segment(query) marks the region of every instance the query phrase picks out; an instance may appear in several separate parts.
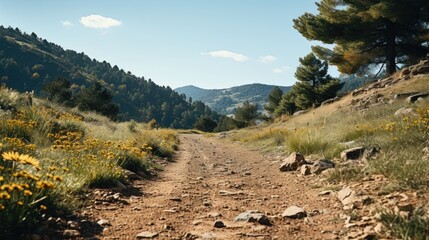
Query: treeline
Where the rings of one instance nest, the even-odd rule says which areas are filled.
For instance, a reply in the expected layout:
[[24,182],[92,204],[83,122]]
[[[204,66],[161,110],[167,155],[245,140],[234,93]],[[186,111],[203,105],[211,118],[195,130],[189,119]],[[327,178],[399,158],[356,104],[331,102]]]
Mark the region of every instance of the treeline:
[[[147,80],[143,77],[137,77],[130,72],[126,72],[117,66],[112,66],[105,61],[101,62],[90,58],[87,55],[70,50],[65,50],[60,46],[49,42],[39,37],[34,33],[28,34],[21,32],[18,28],[4,27],[0,26],[0,82],[8,87],[23,91],[30,91],[34,90],[37,95],[43,96],[42,87],[57,79],[65,79],[70,82],[70,91],[74,93],[81,92],[74,97],[80,96],[94,87],[111,94],[112,102],[119,109],[113,118],[122,121],[133,119],[137,121],[147,122],[154,119],[163,127],[180,128],[192,128],[199,118],[209,118],[216,123],[221,116],[199,101],[192,101],[174,91],[170,87],[158,86],[151,79]],[[77,101],[73,103],[79,105]],[[85,106],[81,102],[80,106]]]

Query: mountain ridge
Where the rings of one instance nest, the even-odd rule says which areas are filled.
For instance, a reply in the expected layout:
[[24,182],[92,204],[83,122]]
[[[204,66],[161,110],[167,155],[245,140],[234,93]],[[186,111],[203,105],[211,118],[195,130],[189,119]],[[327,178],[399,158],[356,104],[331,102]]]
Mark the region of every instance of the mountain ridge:
[[279,87],[284,93],[289,91],[292,88],[288,86],[279,86],[260,83],[252,83],[228,88],[214,89],[206,89],[198,87],[194,85],[188,85],[173,89],[180,94],[184,94],[188,97],[190,97],[194,100],[201,101],[209,106],[213,110],[222,114],[233,114],[237,108],[245,101],[248,101],[253,104],[257,105],[259,110],[262,111],[264,106],[267,102],[268,95],[274,87]]

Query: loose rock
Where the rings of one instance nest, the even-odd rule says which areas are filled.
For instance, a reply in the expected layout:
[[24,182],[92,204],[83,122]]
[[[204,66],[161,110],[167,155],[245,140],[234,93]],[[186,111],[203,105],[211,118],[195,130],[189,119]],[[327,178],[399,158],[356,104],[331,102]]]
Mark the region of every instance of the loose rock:
[[298,167],[304,165],[306,162],[304,157],[302,154],[295,152],[293,152],[289,157],[284,160],[280,167],[279,166],[280,171],[294,171],[298,169]]
[[158,236],[158,233],[154,232],[145,231],[140,233],[136,236],[137,239],[154,238]]
[[348,149],[341,152],[341,159],[346,160],[356,160],[362,157],[363,153],[364,153],[365,149],[364,147],[356,147],[354,148]]
[[329,160],[323,159],[321,160],[317,160],[311,167],[311,172],[315,174],[318,174],[325,170],[330,168],[334,168],[335,167],[335,163]]
[[307,216],[307,214],[305,210],[304,209],[297,206],[290,206],[282,213],[282,217],[284,217],[296,219],[303,218]]
[[241,213],[234,219],[236,221],[257,222],[262,225],[266,225],[270,226],[271,224],[271,223],[267,216],[257,211],[253,210],[248,210],[248,211]]
[[227,226],[222,222],[223,221],[218,220],[216,222],[215,220],[214,227],[217,228],[223,228]]

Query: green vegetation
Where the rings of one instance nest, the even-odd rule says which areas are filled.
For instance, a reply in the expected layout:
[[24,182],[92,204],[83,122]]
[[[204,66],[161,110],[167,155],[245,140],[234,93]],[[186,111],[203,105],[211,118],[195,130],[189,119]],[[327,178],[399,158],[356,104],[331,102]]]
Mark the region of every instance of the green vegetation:
[[[155,84],[152,80],[141,77],[137,77],[104,61],[99,62],[82,53],[64,49],[39,37],[35,33],[29,34],[23,33],[18,29],[0,27],[0,81],[0,85],[4,84],[8,87],[22,92],[35,90],[35,96],[41,96],[45,93],[47,98],[67,106],[79,105],[80,109],[96,111],[119,121],[128,121],[132,119],[138,122],[148,122],[154,118],[161,127],[180,128],[191,129],[196,121],[203,116],[217,122],[220,116],[200,101],[189,102],[186,96],[173,91],[170,87],[162,87]],[[106,104],[94,104],[101,100],[106,101]]]
[[[267,102],[267,95],[277,86],[263,84],[253,83],[255,84],[250,84],[223,89],[204,89],[193,86],[186,86],[175,89],[179,94],[184,94],[194,100],[201,101],[220,114],[234,114],[236,110],[243,102],[247,101],[258,106],[258,111],[262,111]],[[282,92],[286,92],[290,91],[290,87],[278,86]]]
[[294,20],[294,27],[305,37],[309,40],[318,40],[328,44],[335,44],[333,50],[319,46],[313,47],[313,51],[322,59],[329,61],[329,63],[337,66],[340,72],[350,74],[358,72],[364,72],[380,65],[386,66],[386,74],[390,75],[397,71],[397,65],[412,65],[424,57],[429,50],[427,42],[429,38],[429,30],[427,26],[429,19],[429,6],[426,0],[371,1],[362,0],[354,1],[343,1],[323,0],[317,3],[319,14],[306,13]]
[[429,217],[424,208],[418,208],[413,211],[409,217],[405,217],[395,213],[391,211],[386,210],[382,211],[381,216],[381,222],[392,232],[394,236],[402,239],[411,240],[426,240],[429,235]]
[[31,231],[50,216],[58,216],[58,212],[70,213],[78,208],[84,193],[90,188],[114,187],[128,182],[127,176],[124,169],[139,172],[143,172],[149,175],[153,171],[162,169],[153,159],[158,158],[171,158],[177,148],[178,141],[174,130],[149,130],[149,125],[131,122],[133,131],[126,130],[131,123],[113,123],[106,118],[98,115],[81,113],[74,110],[39,100],[37,106],[29,107],[21,104],[22,94],[1,89],[0,96],[14,111],[0,111],[0,218],[2,223],[0,227],[0,236],[11,239],[24,232]]
[[[376,159],[368,160],[368,166],[362,173],[360,169],[338,169],[329,177],[330,181],[335,182],[354,180],[358,177],[367,174],[383,174],[404,189],[425,189],[429,183],[429,162],[422,152],[429,138],[429,104],[425,102],[411,105],[399,100],[392,104],[381,105],[369,109],[363,113],[353,113],[349,110],[339,111],[333,109],[321,111],[314,110],[310,113],[287,120],[284,125],[280,122],[265,128],[255,130],[249,129],[232,134],[232,138],[261,148],[272,148],[274,143],[277,149],[283,149],[285,154],[296,151],[308,155],[315,154],[330,159],[339,159],[341,151],[354,146],[377,147],[381,148],[381,152]],[[403,116],[394,116],[395,111],[402,107],[412,107],[416,113]],[[418,80],[411,85],[409,91],[422,86],[429,78],[425,77]]]
[[[324,101],[335,97],[338,91],[342,86],[338,80],[332,78],[328,73],[328,63],[320,61],[312,52],[303,58],[299,59],[301,65],[296,70],[295,76],[299,81],[293,85],[291,91],[282,96],[281,100],[277,101],[276,100],[277,106],[274,110],[275,116],[280,116],[283,114],[291,114],[297,110],[303,110],[319,106]],[[276,105],[273,101],[272,106]]]

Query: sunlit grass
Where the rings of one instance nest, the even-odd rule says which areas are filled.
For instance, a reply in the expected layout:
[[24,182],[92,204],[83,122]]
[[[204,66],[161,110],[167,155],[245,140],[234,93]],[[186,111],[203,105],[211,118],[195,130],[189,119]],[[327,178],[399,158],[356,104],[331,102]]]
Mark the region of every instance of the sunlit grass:
[[126,176],[124,169],[137,172],[141,171],[146,173],[163,169],[153,161],[155,157],[171,158],[178,146],[178,140],[175,131],[162,129],[156,130],[151,130],[144,124],[134,122],[128,123],[115,123],[101,116],[91,113],[82,113],[40,100],[40,104],[37,108],[17,105],[11,106],[17,111],[12,114],[0,114],[0,235],[12,237],[16,234],[34,228],[51,213],[74,210],[82,204],[77,197],[91,188],[110,188],[125,184],[129,181]]

